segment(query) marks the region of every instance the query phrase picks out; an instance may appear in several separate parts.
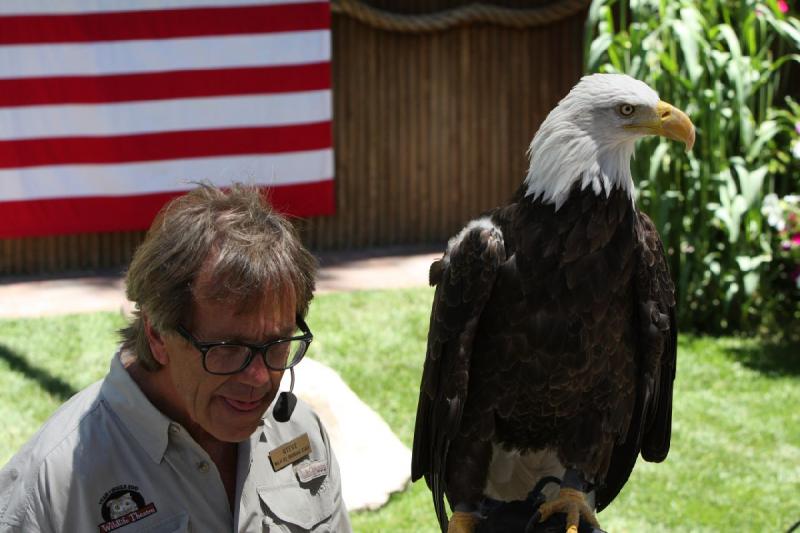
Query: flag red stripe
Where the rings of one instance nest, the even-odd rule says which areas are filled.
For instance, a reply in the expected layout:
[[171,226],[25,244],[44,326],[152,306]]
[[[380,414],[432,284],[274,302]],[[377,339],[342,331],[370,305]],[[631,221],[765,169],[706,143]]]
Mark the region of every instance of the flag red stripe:
[[[182,193],[176,192],[119,197],[87,197],[23,201],[0,202],[0,238],[14,238],[89,232],[107,232],[140,230],[148,228],[154,216],[166,201]],[[270,201],[277,210],[295,216],[326,215],[334,213],[334,180],[325,180],[320,182],[273,187],[266,190]]]
[[327,89],[331,87],[330,63],[325,63],[271,67],[217,69],[100,76],[73,76],[42,78],[0,79],[0,107],[66,104],[88,104],[234,95],[281,93]]
[[77,137],[30,139],[6,141],[0,141],[0,168],[19,168],[50,165],[83,164],[106,164],[231,155],[279,153],[322,149],[332,147],[331,122],[326,121],[311,124],[271,127],[258,127],[168,132],[102,137]]
[[199,8],[76,14],[32,15],[13,15],[0,17],[0,44],[31,44],[163,39],[189,37],[263,33],[328,29],[330,25],[330,11],[328,2],[311,2],[301,4]]

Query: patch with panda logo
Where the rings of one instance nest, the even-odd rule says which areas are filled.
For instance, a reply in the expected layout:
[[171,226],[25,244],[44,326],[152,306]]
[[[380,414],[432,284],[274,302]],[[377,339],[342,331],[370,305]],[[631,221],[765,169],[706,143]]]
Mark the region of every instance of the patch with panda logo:
[[157,512],[154,502],[146,503],[137,486],[126,484],[117,486],[106,492],[100,500],[101,514],[104,522],[97,526],[102,533],[110,532],[140,520]]

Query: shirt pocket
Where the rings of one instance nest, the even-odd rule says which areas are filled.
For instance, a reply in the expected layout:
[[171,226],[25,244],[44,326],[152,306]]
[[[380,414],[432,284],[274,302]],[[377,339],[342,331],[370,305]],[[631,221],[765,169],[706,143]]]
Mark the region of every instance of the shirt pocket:
[[[331,531],[330,524],[334,508],[333,495],[327,490],[321,490],[314,493],[307,489],[296,485],[286,485],[278,487],[271,486],[259,487],[257,490],[262,507],[267,515],[275,519],[276,525],[285,525],[285,531],[313,531],[317,533],[323,533]],[[323,487],[327,489],[327,480]]]

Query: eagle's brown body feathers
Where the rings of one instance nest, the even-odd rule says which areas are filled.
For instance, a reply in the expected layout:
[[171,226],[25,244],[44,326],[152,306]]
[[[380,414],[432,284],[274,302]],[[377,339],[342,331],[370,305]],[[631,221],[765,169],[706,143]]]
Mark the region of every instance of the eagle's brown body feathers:
[[494,443],[513,451],[553,449],[564,466],[577,469],[596,485],[596,505],[601,509],[615,497],[628,477],[640,452],[648,460],[660,461],[667,455],[670,439],[672,390],[676,357],[674,292],[659,236],[648,217],[636,210],[627,192],[615,188],[608,196],[575,185],[561,208],[518,194],[513,203],[485,214],[483,222],[467,228],[450,246],[444,259],[431,268],[432,283],[437,285],[431,318],[428,347],[417,414],[411,478],[425,477],[432,490],[440,524],[447,525],[442,495],[446,494],[451,504],[479,501],[485,487]]

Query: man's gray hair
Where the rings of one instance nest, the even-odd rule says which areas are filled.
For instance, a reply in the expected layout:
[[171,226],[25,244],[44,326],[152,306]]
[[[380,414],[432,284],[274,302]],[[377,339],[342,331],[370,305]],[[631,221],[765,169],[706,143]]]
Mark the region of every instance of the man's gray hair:
[[136,309],[129,325],[121,331],[123,348],[133,353],[145,368],[156,371],[161,365],[153,358],[145,332],[143,314],[147,315],[151,325],[157,332],[173,331],[189,314],[194,300],[193,285],[202,268],[209,269],[212,293],[204,295],[213,298],[225,298],[243,304],[263,296],[267,289],[281,295],[291,288],[296,298],[296,313],[304,317],[313,294],[317,262],[302,244],[292,224],[284,217],[273,210],[257,188],[234,183],[227,191],[205,183],[190,192],[171,201],[159,212],[144,240],[135,253],[126,276],[126,293],[129,300],[135,303]]

